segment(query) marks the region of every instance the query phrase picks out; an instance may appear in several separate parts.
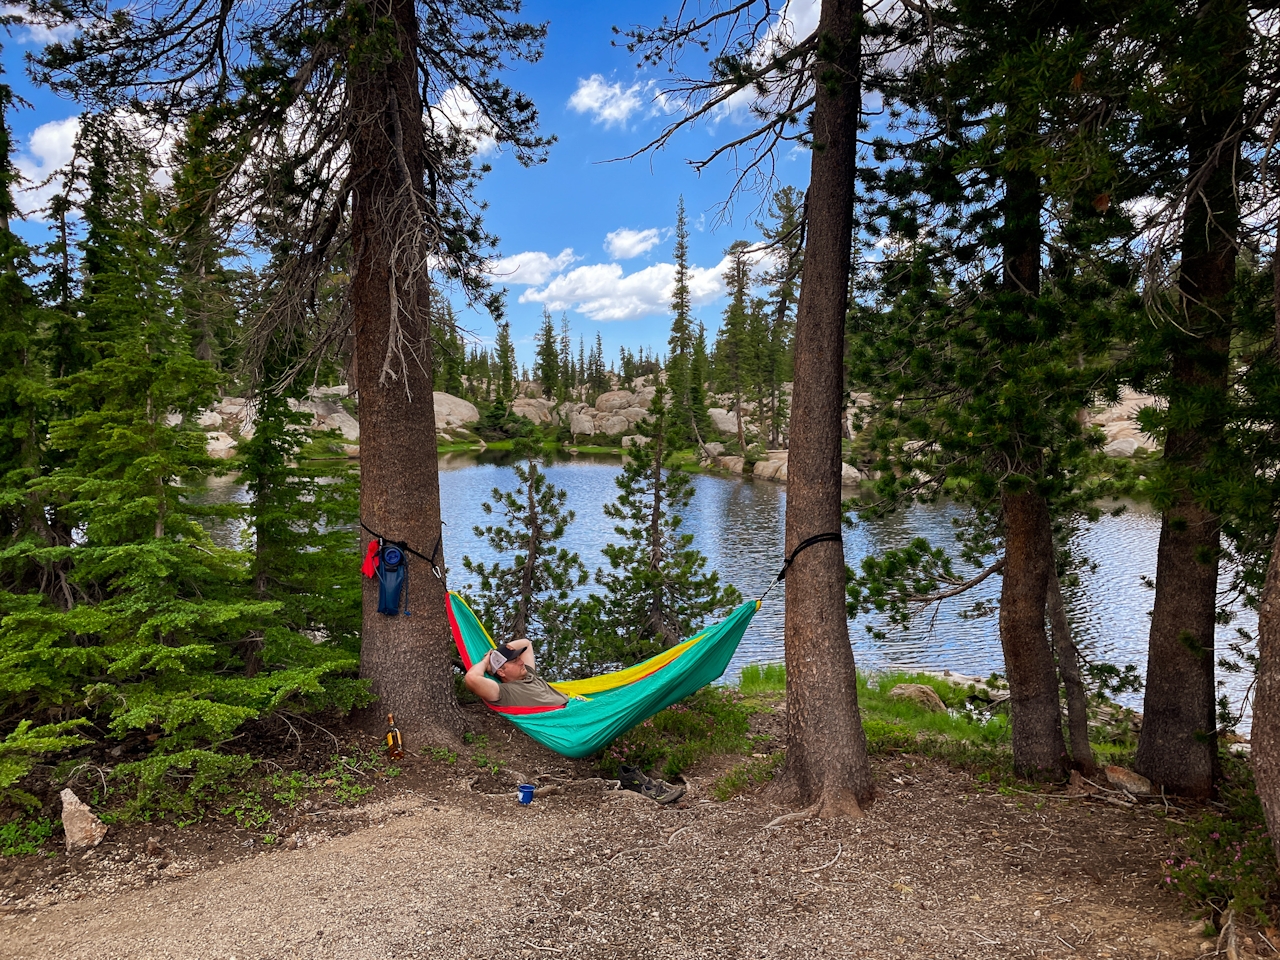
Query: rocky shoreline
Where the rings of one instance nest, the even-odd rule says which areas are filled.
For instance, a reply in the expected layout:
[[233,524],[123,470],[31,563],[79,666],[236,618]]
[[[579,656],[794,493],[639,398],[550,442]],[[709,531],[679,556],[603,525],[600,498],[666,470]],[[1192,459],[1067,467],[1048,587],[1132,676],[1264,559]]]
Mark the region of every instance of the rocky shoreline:
[[[569,428],[574,444],[588,444],[598,438],[625,449],[645,442],[636,425],[645,420],[656,389],[641,377],[628,389],[615,389],[599,395],[593,403],[577,400],[557,401],[541,397],[537,383],[520,384],[521,395],[511,402],[511,412],[537,425]],[[788,450],[771,448],[756,460],[726,453],[726,441],[734,444],[738,431],[738,413],[728,408],[728,398],[711,398],[724,405],[710,407],[708,414],[719,437],[705,441],[701,449],[704,466],[732,474],[785,483],[788,476]],[[293,411],[310,414],[313,420],[305,429],[338,441],[345,456],[358,458],[360,430],[356,407],[346,385],[312,388],[306,400],[290,400]],[[1155,398],[1125,390],[1116,404],[1088,411],[1089,423],[1103,431],[1105,454],[1115,457],[1133,457],[1158,449],[1158,441],[1143,432],[1136,418],[1140,410],[1157,402]],[[253,436],[256,415],[252,401],[230,396],[198,414],[193,423],[206,432],[208,453],[218,459],[233,459],[239,442]],[[463,398],[439,391],[433,393],[437,438],[442,443],[471,443],[483,448],[483,442],[473,432],[481,417],[476,405]],[[847,434],[856,437],[856,410],[870,400],[866,394],[851,394],[845,414]],[[847,462],[843,468],[842,483],[854,486],[869,478]],[[742,404],[743,428],[754,433],[752,403]],[[171,415],[170,425],[180,423],[182,418]]]

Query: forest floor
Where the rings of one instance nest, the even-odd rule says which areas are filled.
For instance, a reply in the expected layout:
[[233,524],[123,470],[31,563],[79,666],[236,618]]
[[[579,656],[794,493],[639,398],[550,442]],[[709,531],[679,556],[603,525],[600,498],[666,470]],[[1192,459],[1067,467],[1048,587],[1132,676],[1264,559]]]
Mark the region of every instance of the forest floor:
[[[783,813],[761,793],[714,802],[709,785],[743,757],[720,757],[686,773],[688,792],[680,802],[663,807],[600,778],[588,763],[559,759],[474,705],[466,710],[473,729],[485,731],[486,763],[410,756],[359,805],[302,804],[270,846],[235,825],[114,825],[103,844],[86,854],[7,858],[0,872],[0,958],[79,958],[343,958],[700,958],[831,957],[918,958],[1104,957],[1167,960],[1214,955],[1218,945],[1163,886],[1161,865],[1173,845],[1161,807],[1121,808],[1096,799],[997,787],[935,760],[904,754],[876,759],[877,798],[861,819],[795,820],[769,827]],[[526,780],[561,789],[518,806],[513,785]],[[1239,955],[1275,955],[1261,935],[1242,936]]]

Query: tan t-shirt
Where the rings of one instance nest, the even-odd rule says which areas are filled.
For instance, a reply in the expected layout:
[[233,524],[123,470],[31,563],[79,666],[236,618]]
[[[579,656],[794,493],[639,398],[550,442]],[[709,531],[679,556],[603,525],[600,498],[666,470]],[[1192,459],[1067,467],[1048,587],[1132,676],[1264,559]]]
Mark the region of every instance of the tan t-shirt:
[[537,675],[535,668],[529,667],[524,677],[520,681],[506,682],[499,682],[499,696],[495,704],[502,706],[517,706],[521,707],[536,706],[560,706],[566,703],[569,698],[553,689],[547,682]]

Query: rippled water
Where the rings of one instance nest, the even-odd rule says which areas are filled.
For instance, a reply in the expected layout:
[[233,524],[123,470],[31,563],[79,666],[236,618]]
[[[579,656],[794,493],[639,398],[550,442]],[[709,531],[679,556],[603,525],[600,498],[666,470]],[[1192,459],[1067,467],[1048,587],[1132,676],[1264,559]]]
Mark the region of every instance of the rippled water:
[[[1143,582],[1154,577],[1160,518],[1148,506],[1131,502],[1124,513],[1081,528],[1074,547],[1097,566],[1082,571],[1080,584],[1067,590],[1066,600],[1077,642],[1089,659],[1145,669],[1148,625],[1153,593]],[[683,525],[715,570],[747,596],[759,596],[770,583],[783,561],[785,485],[700,475],[694,477],[696,493]],[[957,598],[922,616],[908,628],[889,627],[885,640],[869,636],[862,617],[850,623],[850,634],[859,668],[912,667],[984,675],[1004,671],[996,613],[971,618],[960,614],[979,600],[996,601],[1001,580],[993,576],[963,598]],[[459,455],[442,457],[440,479],[445,522],[444,541],[450,587],[465,588],[469,583],[460,558],[495,560],[487,545],[473,534],[473,527],[486,521],[481,505],[495,487],[509,491],[516,482],[510,466]],[[601,507],[617,495],[618,461],[582,458],[545,465],[548,480],[568,491],[568,505],[577,515],[561,545],[577,552],[591,571],[607,562],[599,550],[614,533]],[[923,536],[940,546],[953,542],[952,518],[961,515],[954,504],[919,506],[875,521],[860,521],[844,532],[846,561],[856,567],[863,557]],[[726,675],[735,678],[744,664],[783,661],[784,582],[775,589],[755,617]],[[244,500],[244,491],[232,478],[222,478],[204,492],[210,500]],[[1256,629],[1256,616],[1246,609],[1234,624],[1217,629],[1219,650],[1236,638],[1236,628]],[[1226,691],[1238,702],[1248,683],[1240,676],[1228,676]],[[231,543],[238,531],[224,528],[217,538]],[[1140,708],[1141,693],[1124,699]]]

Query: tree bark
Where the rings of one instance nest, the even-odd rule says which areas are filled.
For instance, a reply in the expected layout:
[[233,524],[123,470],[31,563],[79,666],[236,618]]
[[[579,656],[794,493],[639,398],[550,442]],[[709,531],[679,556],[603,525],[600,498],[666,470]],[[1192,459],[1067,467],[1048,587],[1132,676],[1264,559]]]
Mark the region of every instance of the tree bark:
[[1252,757],[1257,792],[1262,803],[1276,854],[1280,858],[1280,532],[1274,543],[1259,609],[1257,682],[1253,700]]
[[[817,98],[812,118],[813,146],[805,256],[795,339],[795,375],[786,513],[786,549],[790,552],[806,537],[841,530],[841,422],[843,387],[844,331],[852,239],[858,120],[861,106],[860,69],[861,0],[823,0],[819,28],[822,49],[828,58],[816,64]],[[797,555],[786,580],[785,649],[787,668],[787,761],[778,787],[822,815],[857,815],[873,795],[872,777],[857,702],[856,672],[845,612],[845,563],[839,542],[823,542]]]
[[[1066,775],[1066,749],[1063,737],[1057,671],[1045,624],[1049,576],[1054,573],[1052,532],[1047,502],[1032,481],[1044,473],[1043,459],[1038,448],[1021,452],[1009,472],[1022,475],[1004,481],[1001,497],[1005,534],[1005,555],[999,615],[999,628],[1010,695],[1013,759],[1016,772],[1032,778],[1057,779]],[[1005,289],[1019,298],[1018,309],[1030,316],[1041,288],[1041,251],[1044,237],[1039,215],[1043,202],[1038,174],[1026,169],[1013,169],[1005,171],[1001,236]]]
[[[1251,736],[1252,745],[1251,754],[1257,793],[1262,804],[1276,855],[1280,859],[1280,531],[1276,536],[1259,606],[1257,650],[1258,659],[1256,684],[1253,700],[1254,715]],[[1274,282],[1274,302],[1276,337],[1273,347],[1280,360],[1280,249],[1273,260]]]
[[1005,527],[1005,559],[999,611],[999,629],[1010,693],[1013,759],[1015,770],[1024,777],[1053,779],[1066,775],[1066,750],[1062,732],[1057,675],[1045,623],[1045,616],[1049,574],[1053,574],[1051,529],[1045,497],[1033,490],[1017,493],[1006,490],[1001,498]]
[[1065,692],[1070,752],[1073,766],[1086,775],[1092,775],[1098,771],[1088,737],[1087,698],[1080,672],[1078,652],[1073,640],[1062,594],[1060,580],[1055,566],[1051,561],[1047,582],[1047,607],[1054,648],[1057,658],[1058,674]]
[[[403,262],[395,245],[392,211],[410,195],[422,202],[425,164],[421,136],[398,133],[421,130],[420,70],[414,41],[418,28],[413,0],[390,0],[371,23],[393,23],[400,55],[380,57],[364,49],[351,59],[349,89],[354,120],[350,148],[356,186],[352,212],[353,262],[351,289],[361,427],[361,518],[369,527],[430,557],[443,571],[438,473],[432,377],[429,288],[425,275]],[[366,712],[370,723],[389,712],[396,714],[403,731],[438,740],[456,740],[463,729],[451,675],[452,641],[445,614],[445,587],[425,562],[411,556],[404,615],[377,614],[377,578],[365,580],[360,676],[369,680],[379,703]],[[383,358],[399,344],[405,360],[392,377],[382,372]],[[405,275],[416,278],[413,289],[405,289]]]
[[1157,559],[1156,588],[1150,633],[1144,712],[1136,759],[1137,771],[1172,792],[1201,798],[1212,794],[1217,771],[1214,665],[1215,616],[1220,548],[1220,520],[1199,494],[1212,467],[1213,448],[1223,441],[1224,411],[1228,404],[1229,351],[1239,215],[1235,181],[1240,148],[1232,141],[1243,107],[1242,63],[1248,28],[1246,7],[1237,0],[1206,0],[1199,8],[1197,40],[1212,47],[1215,58],[1205,66],[1220,83],[1215,105],[1189,110],[1186,128],[1189,168],[1199,187],[1188,196],[1184,215],[1179,282],[1181,316],[1169,335],[1171,355],[1169,406],[1172,423],[1165,440],[1164,467],[1174,486],[1174,503],[1164,510]]

